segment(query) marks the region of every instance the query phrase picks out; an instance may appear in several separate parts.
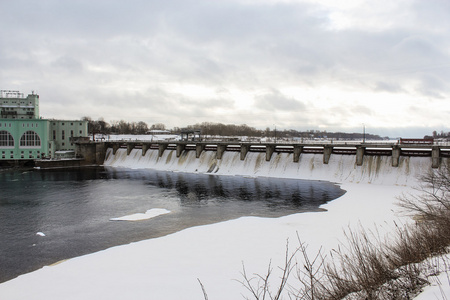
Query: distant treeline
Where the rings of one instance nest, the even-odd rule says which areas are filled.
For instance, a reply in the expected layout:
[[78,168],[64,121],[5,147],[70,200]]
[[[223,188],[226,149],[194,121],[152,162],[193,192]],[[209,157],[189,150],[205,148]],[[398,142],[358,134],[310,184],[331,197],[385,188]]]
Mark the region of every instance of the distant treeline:
[[127,122],[123,120],[107,122],[102,118],[93,121],[90,117],[83,117],[83,120],[88,120],[88,130],[90,134],[142,134],[147,134],[150,130],[164,131],[168,131],[173,134],[179,134],[183,129],[193,130],[191,129],[201,130],[201,134],[205,136],[237,136],[260,137],[272,137],[281,139],[304,138],[316,138],[341,139],[349,140],[354,139],[363,139],[378,140],[387,139],[388,137],[381,137],[377,135],[366,133],[357,133],[331,132],[315,130],[300,131],[291,129],[287,130],[278,130],[268,127],[264,130],[257,129],[244,124],[241,125],[206,122],[189,125],[184,128],[176,127],[168,130],[165,125],[161,123],[157,123],[150,126],[146,123],[142,121],[136,122]]
[[358,133],[331,132],[315,130],[300,131],[291,129],[278,130],[268,127],[264,130],[256,129],[245,124],[241,125],[227,124],[205,122],[187,126],[190,129],[200,129],[202,135],[234,136],[265,137],[269,137],[284,138],[288,139],[293,138],[317,138],[340,139],[362,139],[364,138],[374,140],[382,140],[383,138],[378,135]]
[[433,131],[432,135],[430,136],[427,135],[423,138],[428,139],[426,138],[443,139],[450,139],[450,132],[446,132],[442,131],[439,133],[437,131]]

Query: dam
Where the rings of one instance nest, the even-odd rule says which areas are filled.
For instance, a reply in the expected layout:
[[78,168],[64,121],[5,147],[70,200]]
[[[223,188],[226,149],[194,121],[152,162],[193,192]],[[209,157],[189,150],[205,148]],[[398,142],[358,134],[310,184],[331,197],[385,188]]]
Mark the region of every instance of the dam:
[[342,143],[304,143],[300,144],[278,143],[195,142],[181,141],[172,142],[160,141],[110,141],[98,143],[90,142],[79,143],[77,147],[80,154],[85,158],[87,163],[102,164],[106,166],[133,168],[145,168],[178,172],[202,173],[206,174],[277,177],[342,182],[393,184],[403,185],[415,180],[427,170],[435,169],[449,164],[450,146],[430,144]]

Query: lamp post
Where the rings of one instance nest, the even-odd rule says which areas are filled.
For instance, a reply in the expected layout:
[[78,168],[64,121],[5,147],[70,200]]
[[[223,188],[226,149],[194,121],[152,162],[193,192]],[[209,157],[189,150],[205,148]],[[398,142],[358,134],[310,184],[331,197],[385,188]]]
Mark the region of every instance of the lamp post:
[[274,123],[274,131],[275,143],[277,141],[276,130],[276,126]]
[[362,123],[363,127],[363,143],[365,143],[365,125],[366,124]]

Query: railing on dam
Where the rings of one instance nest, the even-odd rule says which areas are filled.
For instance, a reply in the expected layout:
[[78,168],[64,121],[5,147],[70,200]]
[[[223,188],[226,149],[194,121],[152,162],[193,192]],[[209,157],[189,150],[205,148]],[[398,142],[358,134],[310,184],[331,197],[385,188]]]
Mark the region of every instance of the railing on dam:
[[392,156],[392,167],[398,167],[401,156],[416,157],[430,157],[432,168],[438,168],[442,158],[446,158],[450,157],[450,145],[444,145],[424,144],[372,143],[277,143],[230,142],[210,142],[166,141],[134,141],[112,141],[102,142],[104,151],[109,148],[113,148],[113,155],[120,148],[126,148],[128,156],[133,149],[141,149],[143,157],[149,149],[158,150],[158,155],[161,157],[166,150],[176,150],[176,157],[180,157],[183,151],[195,151],[198,159],[203,151],[216,151],[217,159],[221,159],[225,152],[240,152],[240,160],[244,160],[249,152],[258,152],[265,153],[266,161],[270,161],[273,153],[291,153],[293,158],[294,163],[299,162],[300,154],[323,154],[323,164],[328,164],[331,155],[354,155],[356,158],[356,165],[361,167],[365,156]]

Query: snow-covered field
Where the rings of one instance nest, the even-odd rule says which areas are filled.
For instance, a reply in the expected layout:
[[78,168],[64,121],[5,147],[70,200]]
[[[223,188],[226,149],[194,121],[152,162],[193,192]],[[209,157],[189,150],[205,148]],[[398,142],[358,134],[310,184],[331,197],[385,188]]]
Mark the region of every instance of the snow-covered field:
[[[430,158],[414,158],[403,160],[399,168],[390,168],[388,160],[366,161],[362,167],[355,166],[354,157],[333,155],[328,165],[323,165],[320,155],[303,155],[300,165],[292,163],[288,154],[283,154],[269,162],[259,158],[258,153],[251,153],[243,163],[231,153],[225,155],[222,161],[216,161],[205,152],[199,159],[187,155],[182,162],[172,158],[170,151],[165,151],[164,157],[158,158],[149,150],[144,157],[135,149],[128,157],[119,150],[115,156],[109,155],[106,165],[121,167],[150,167],[169,170],[229,175],[236,174],[252,176],[267,176],[325,180],[337,182],[348,192],[341,197],[323,206],[324,212],[301,213],[278,218],[245,217],[221,223],[191,228],[166,236],[112,248],[92,254],[76,258],[23,275],[0,285],[0,299],[200,299],[204,298],[198,279],[202,282],[210,300],[243,299],[243,295],[250,296],[237,280],[242,280],[241,272],[243,263],[248,274],[265,274],[270,260],[274,269],[284,261],[287,239],[291,249],[298,246],[297,235],[308,245],[308,253],[314,254],[323,246],[322,253],[327,253],[338,246],[344,239],[344,230],[351,228],[355,230],[360,226],[377,230],[382,236],[393,229],[393,221],[408,222],[407,218],[398,212],[397,197],[408,192],[413,192],[412,187],[417,183],[416,176],[430,167]],[[438,287],[419,299],[438,299],[431,293],[441,294]],[[443,288],[449,298],[448,282],[443,282]],[[164,213],[157,218],[165,218]]]

